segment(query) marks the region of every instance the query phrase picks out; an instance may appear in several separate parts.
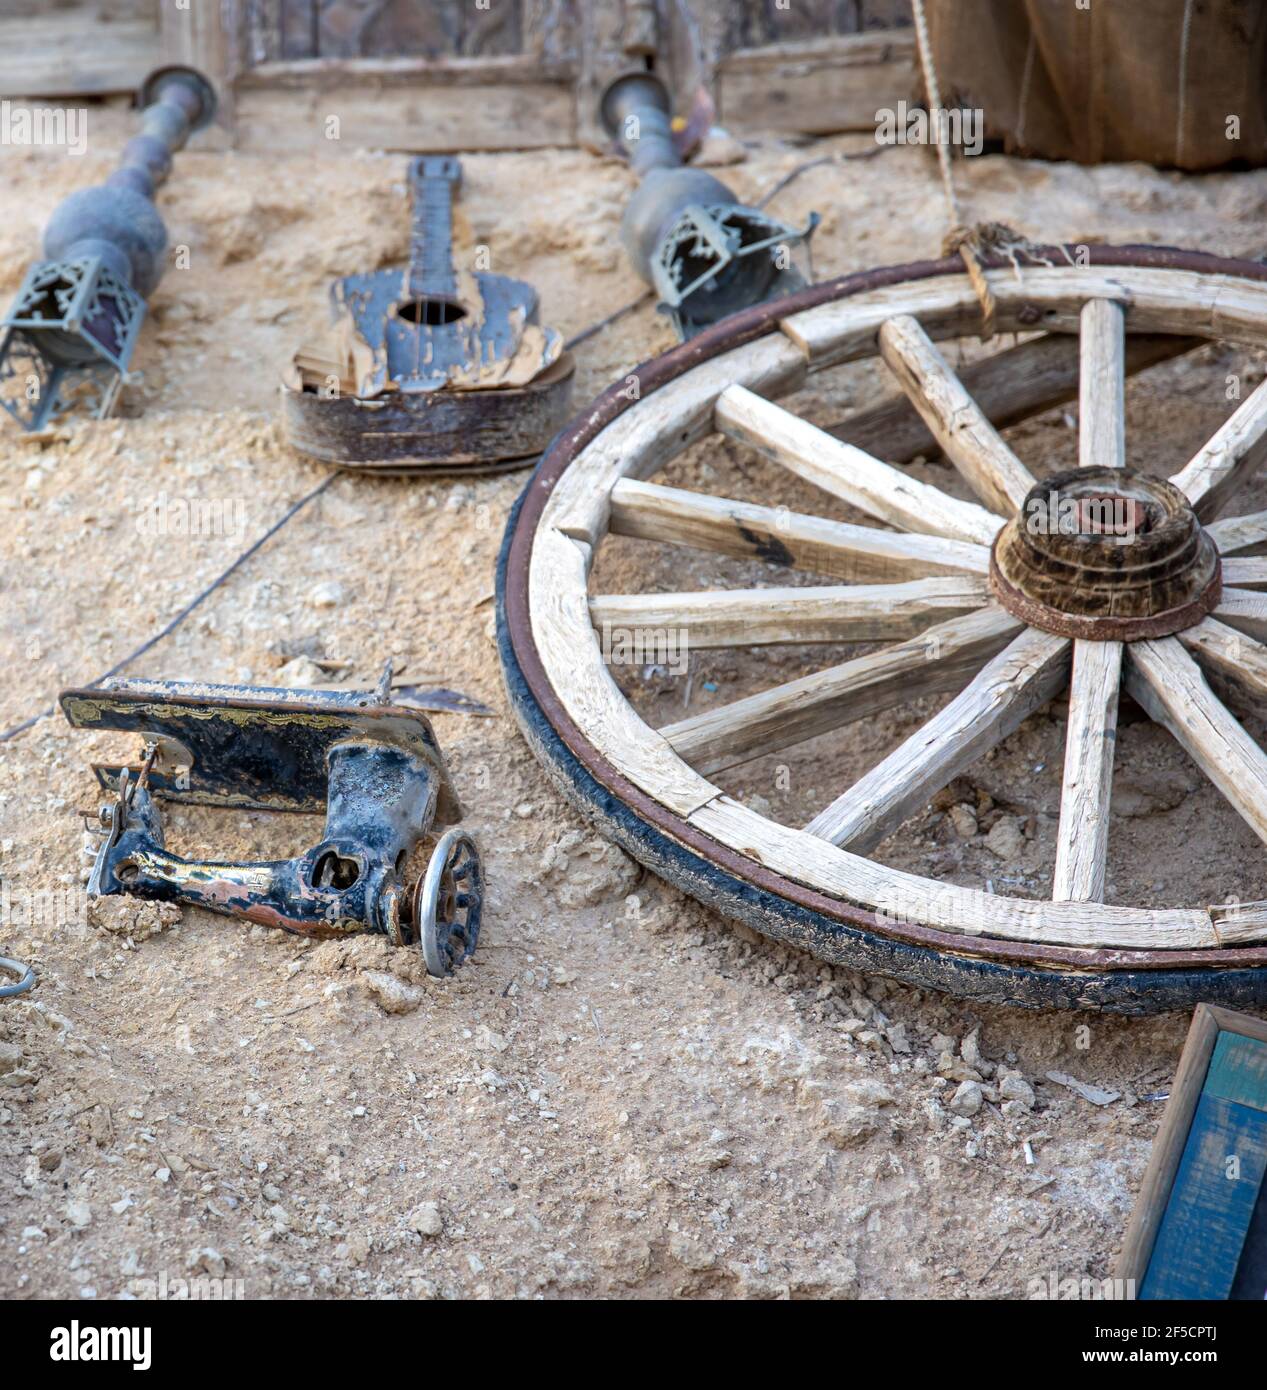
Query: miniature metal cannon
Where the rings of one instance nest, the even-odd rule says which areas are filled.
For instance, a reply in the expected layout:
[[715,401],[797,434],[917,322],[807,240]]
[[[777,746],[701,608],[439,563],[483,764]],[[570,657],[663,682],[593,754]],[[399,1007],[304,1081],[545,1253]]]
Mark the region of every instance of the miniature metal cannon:
[[[94,764],[99,782],[116,797],[101,808],[102,840],[87,887],[91,896],[119,894],[183,903],[314,938],[383,932],[396,944],[417,944],[431,975],[446,976],[475,952],[484,900],[481,861],[473,838],[454,826],[462,814],[430,723],[420,711],[390,702],[390,666],[375,692],[309,691],[157,681],[122,681],[62,693],[60,704],[73,727],[135,731],[146,739],[145,759],[137,765]],[[326,814],[324,832],[316,845],[291,860],[233,863],[184,859],[166,850],[158,798],[180,803]],[[434,823],[450,827],[438,839],[424,874],[407,888],[405,878],[411,857]]]
[[71,193],[54,211],[43,237],[44,258],[32,264],[4,321],[0,348],[0,403],[26,431],[38,431],[69,409],[82,404],[101,419],[109,415],[128,372],[148,297],[162,277],[167,246],[167,232],[153,197],[171,169],[172,153],[182,147],[190,133],[211,121],[217,101],[208,81],[192,69],[171,67],[152,74],[141,90],[141,131],[126,144],[119,167],[101,185]]
[[452,245],[452,202],[462,177],[459,160],[445,156],[415,158],[408,167],[414,207],[408,266],[348,275],[330,287],[335,330],[329,344],[300,349],[283,380],[283,421],[288,440],[297,450],[326,462],[378,471],[484,471],[523,466],[539,452],[567,419],[574,364],[557,330],[538,324],[538,293],[526,282],[484,270],[469,271],[457,266]]
[[642,182],[625,211],[620,235],[638,275],[654,288],[683,341],[740,309],[799,290],[810,281],[808,241],[820,219],[815,212],[800,231],[758,210],[739,203],[726,185],[704,170],[685,167],[672,136],[669,93],[662,82],[650,73],[635,73],[616,80],[602,96],[601,115],[605,129],[625,153]]

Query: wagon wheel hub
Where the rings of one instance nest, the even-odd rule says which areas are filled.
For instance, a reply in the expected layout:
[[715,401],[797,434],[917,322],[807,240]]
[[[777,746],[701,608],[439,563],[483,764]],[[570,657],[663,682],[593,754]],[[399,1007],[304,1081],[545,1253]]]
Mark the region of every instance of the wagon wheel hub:
[[1051,476],[1031,488],[1018,512],[1000,532],[992,551],[990,574],[992,588],[1003,607],[1023,621],[1057,635],[1094,640],[1137,640],[1171,635],[1197,624],[1217,606],[1221,593],[1221,570],[1216,547],[1202,526],[1188,498],[1173,483],[1124,468],[1079,468]]

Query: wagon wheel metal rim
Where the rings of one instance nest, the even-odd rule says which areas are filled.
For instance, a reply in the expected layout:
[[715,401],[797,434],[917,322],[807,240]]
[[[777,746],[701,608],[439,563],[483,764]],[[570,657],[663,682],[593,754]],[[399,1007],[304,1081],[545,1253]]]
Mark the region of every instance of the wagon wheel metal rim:
[[[1247,585],[1267,585],[1267,561],[1233,560],[1223,581],[1216,556],[1166,635],[1125,642],[1111,624],[1074,640],[1031,625],[999,585],[958,599],[966,616],[922,628],[959,645],[972,669],[947,706],[798,832],[776,824],[768,842],[748,811],[706,780],[709,774],[757,755],[709,737],[710,710],[655,733],[609,691],[561,690],[551,624],[577,638],[578,596],[586,615],[637,611],[636,596],[588,596],[589,561],[610,527],[630,535],[667,500],[644,478],[716,427],[901,531],[875,530],[881,540],[915,540],[914,580],[889,592],[907,607],[931,609],[966,576],[984,585],[1003,525],[1022,508],[1036,480],[972,404],[932,341],[974,332],[980,313],[958,260],[895,267],[843,278],[739,315],[644,366],[605,393],[547,452],[508,529],[502,580],[505,648],[549,726],[594,779],[644,822],[738,879],[835,921],[937,952],[1058,969],[1114,971],[1267,965],[1267,910],[1141,909],[1102,906],[1116,695],[1122,684],[1170,732],[1263,839],[1267,760],[1201,676],[1231,671],[1267,695],[1267,650],[1243,630],[1263,632],[1267,601]],[[1267,345],[1267,271],[1260,265],[1162,249],[1092,247],[1088,261],[1075,265],[1073,248],[1045,248],[1017,275],[1011,266],[991,270],[1002,331],[1039,328],[1080,334],[1083,371],[1080,466],[1123,465],[1123,346],[1126,331],[1189,333],[1253,345]],[[958,891],[929,878],[883,871],[900,889],[886,897],[856,890],[864,854],[1030,714],[1068,687],[1072,694],[1052,901],[989,896],[1022,919],[1019,933],[996,921],[902,910],[921,899]],[[769,400],[796,388],[816,369],[875,355],[882,356],[978,499],[967,504],[836,441]],[[1267,516],[1210,521],[1253,474],[1267,438],[1267,389],[1259,388],[1175,478],[1201,538],[1215,537],[1224,558],[1267,538]],[[617,421],[671,386],[665,430],[686,424],[670,448]],[[768,614],[773,589],[655,597],[696,601],[690,622],[708,624],[710,604]],[[791,590],[802,634],[823,626],[823,602],[847,601],[848,586]],[[532,595],[533,566],[546,566],[556,550],[581,586],[561,584],[547,614]],[[799,866],[789,836],[811,837],[830,861],[832,843],[846,847],[838,879]],[[654,777],[667,769],[657,739],[683,771],[667,796]],[[620,739],[643,740],[626,758]],[[636,762],[650,748],[651,775]],[[710,500],[692,492],[687,509]]]

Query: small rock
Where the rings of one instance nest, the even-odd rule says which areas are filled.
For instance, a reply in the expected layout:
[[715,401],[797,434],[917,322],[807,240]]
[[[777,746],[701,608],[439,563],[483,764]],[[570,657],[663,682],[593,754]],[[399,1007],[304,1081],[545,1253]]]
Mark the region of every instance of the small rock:
[[1201,786],[1200,778],[1187,769],[1148,768],[1149,750],[1145,750],[1144,766],[1115,778],[1113,789],[1113,814],[1135,818],[1147,816],[1175,809]]
[[986,847],[1001,860],[1006,863],[1011,863],[1018,859],[1024,849],[1025,839],[1019,820],[1014,816],[1002,815],[995,822],[985,839]]
[[0,1041],[0,1076],[22,1068],[25,1061],[24,1055],[20,1047],[15,1044]]
[[409,1214],[407,1222],[410,1229],[425,1237],[434,1237],[442,1233],[444,1225],[437,1203],[429,1202],[420,1205]]
[[978,831],[978,822],[975,812],[965,804],[957,804],[951,806],[947,812],[947,817],[957,837],[962,840],[967,841],[975,837]]
[[560,903],[567,908],[587,907],[626,897],[636,885],[641,875],[641,867],[615,845],[580,830],[571,830],[545,851],[539,865],[538,881],[543,886],[555,888]]
[[994,1070],[993,1065],[984,1059],[980,1051],[979,1042],[979,1029],[974,1029],[966,1035],[961,1045],[960,1054],[964,1061],[977,1073],[984,1078],[990,1076]]
[[966,1080],[961,1082],[949,1103],[949,1109],[956,1115],[967,1117],[975,1116],[980,1110],[984,1099],[982,1087],[978,1081]]
[[191,1252],[188,1258],[188,1269],[195,1274],[201,1272],[213,1278],[221,1279],[225,1277],[227,1266],[225,1258],[213,1247],[205,1247]]
[[313,607],[320,609],[334,609],[344,602],[346,595],[344,588],[338,581],[328,580],[317,584],[309,591],[309,601]]
[[839,1095],[823,1099],[820,1105],[820,1133],[831,1145],[842,1149],[856,1146],[881,1129],[882,1117],[877,1113],[881,1108],[894,1104],[894,1095],[888,1087],[875,1080],[861,1080],[842,1087]]
[[345,1259],[354,1265],[360,1265],[367,1259],[372,1248],[370,1239],[365,1235],[358,1233],[348,1237],[346,1241],[340,1243],[335,1249],[336,1258]]
[[705,1149],[697,1155],[695,1161],[700,1167],[713,1171],[728,1167],[733,1159],[733,1154],[725,1148]]
[[319,687],[329,679],[319,665],[306,655],[299,655],[287,662],[277,671],[275,679],[278,685],[288,689],[311,688]]
[[677,1262],[690,1271],[699,1272],[712,1268],[716,1262],[716,1255],[701,1242],[691,1238],[684,1233],[678,1232],[671,1236],[669,1243],[669,1255]]
[[181,907],[174,903],[145,900],[122,894],[113,894],[105,897],[89,898],[87,906],[87,917],[90,924],[111,934],[130,938],[135,943],[139,943],[182,921]]
[[66,1208],[66,1216],[71,1225],[78,1229],[85,1229],[92,1222],[92,1212],[88,1202],[80,1199],[70,1201]]
[[426,991],[401,979],[390,972],[367,970],[362,973],[361,978],[384,1012],[394,1015],[407,1014],[417,1009],[426,997]]
[[509,1047],[508,1041],[502,1034],[491,1029],[486,1025],[480,1025],[476,1031],[475,1042],[476,1049],[484,1051],[503,1052]]
[[938,1073],[942,1076],[957,1082],[971,1081],[979,1082],[983,1079],[980,1073],[961,1058],[947,1051],[939,1055],[937,1066]]
[[1009,1072],[1002,1075],[998,1084],[1000,1097],[1006,1102],[1015,1102],[1027,1109],[1031,1108],[1035,1101],[1035,1093],[1030,1085],[1019,1072]]

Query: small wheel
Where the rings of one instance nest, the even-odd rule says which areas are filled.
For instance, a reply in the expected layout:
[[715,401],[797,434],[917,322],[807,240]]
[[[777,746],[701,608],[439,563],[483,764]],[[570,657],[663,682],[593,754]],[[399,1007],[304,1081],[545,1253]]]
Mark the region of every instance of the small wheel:
[[435,977],[447,977],[474,953],[478,942],[483,901],[483,874],[478,848],[469,834],[453,828],[439,840],[415,895],[413,916],[415,935],[429,974]]

